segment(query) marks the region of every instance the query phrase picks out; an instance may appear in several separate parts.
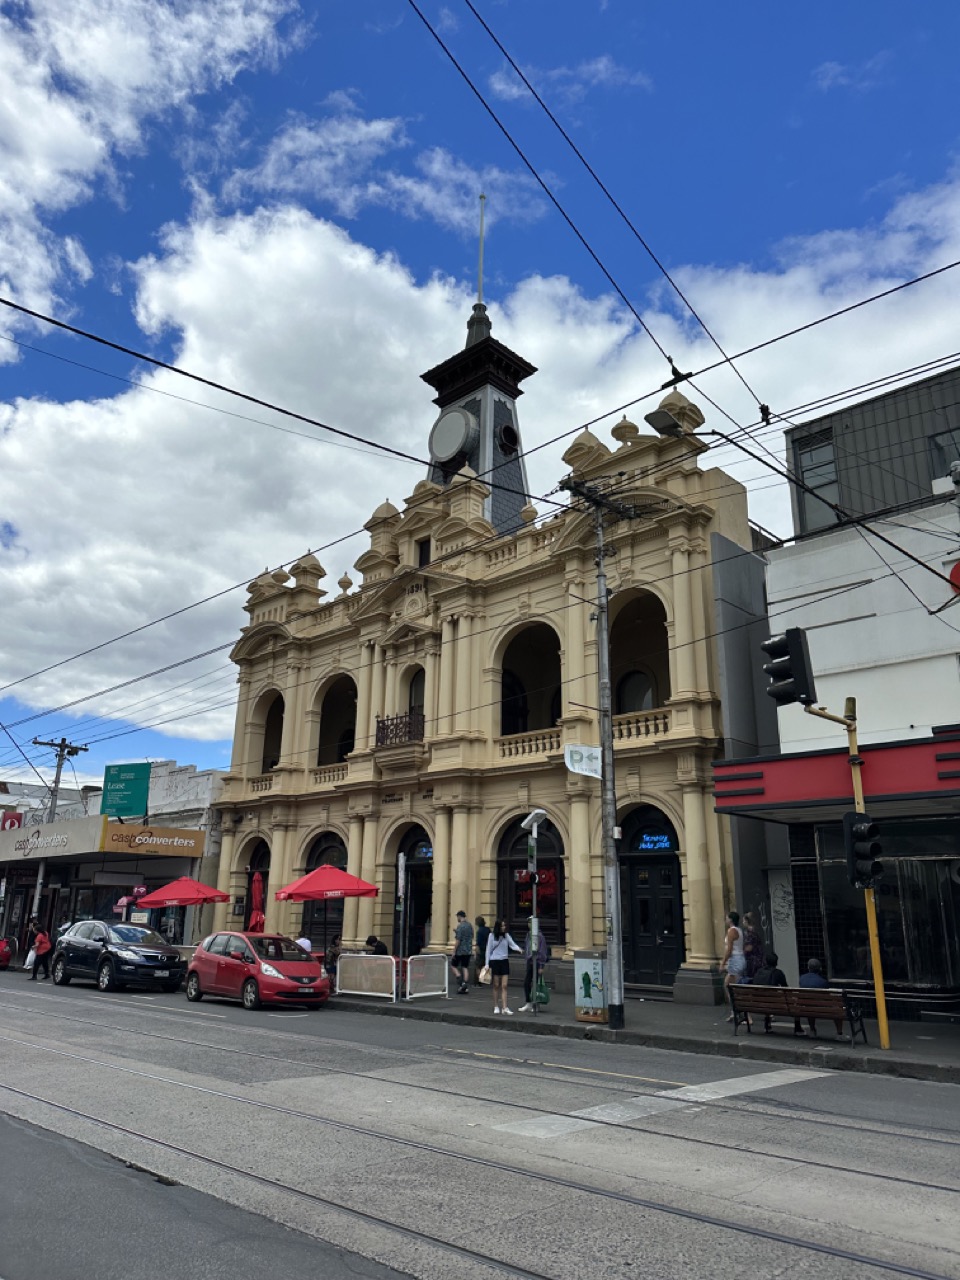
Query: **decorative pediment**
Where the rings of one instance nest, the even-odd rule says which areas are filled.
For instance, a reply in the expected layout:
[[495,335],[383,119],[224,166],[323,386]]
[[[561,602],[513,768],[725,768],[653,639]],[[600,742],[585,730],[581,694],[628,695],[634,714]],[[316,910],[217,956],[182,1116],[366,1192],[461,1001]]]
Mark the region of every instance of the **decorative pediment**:
[[230,652],[230,659],[235,662],[247,661],[261,655],[265,651],[285,646],[291,642],[292,637],[287,627],[275,621],[267,621],[245,628],[241,638]]

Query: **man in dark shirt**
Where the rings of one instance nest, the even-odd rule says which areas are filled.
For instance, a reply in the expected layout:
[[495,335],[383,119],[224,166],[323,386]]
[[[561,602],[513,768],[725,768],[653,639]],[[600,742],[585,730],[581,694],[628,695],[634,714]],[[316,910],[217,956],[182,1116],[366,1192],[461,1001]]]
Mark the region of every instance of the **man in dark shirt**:
[[366,948],[375,955],[389,955],[388,950],[385,944],[375,935],[370,935],[366,940]]
[[[807,972],[800,976],[799,982],[800,988],[828,989],[829,984],[822,974],[822,967],[819,959],[812,958],[807,961]],[[834,1023],[838,1037],[843,1037],[843,1019],[835,1019]],[[816,1020],[808,1017],[808,1023],[812,1037],[816,1037]],[[795,1023],[795,1034],[802,1034],[799,1018]]]
[[[788,987],[786,976],[778,966],[778,954],[769,951],[764,957],[763,964],[753,977],[750,985],[759,986]],[[772,1015],[766,1014],[764,1020],[764,1031],[769,1032],[772,1028]],[[798,1033],[795,1026],[795,1034],[803,1034],[801,1029]]]

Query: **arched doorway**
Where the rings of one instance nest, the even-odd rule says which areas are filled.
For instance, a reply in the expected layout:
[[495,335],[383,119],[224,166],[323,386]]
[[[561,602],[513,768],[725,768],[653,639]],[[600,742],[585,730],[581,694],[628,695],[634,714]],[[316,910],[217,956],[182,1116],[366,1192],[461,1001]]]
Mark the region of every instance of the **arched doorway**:
[[263,730],[263,744],[260,771],[265,774],[275,768],[280,759],[282,746],[285,704],[282,694],[276,693],[266,711]]
[[667,816],[655,806],[644,805],[632,810],[622,822],[623,835],[620,844],[620,869],[624,970],[624,980],[629,983],[656,986],[672,986],[677,970],[684,959],[684,938],[680,866],[676,831]]
[[[414,825],[405,832],[398,847],[397,860],[397,885],[393,948],[394,954],[399,954],[402,939],[403,954],[407,956],[419,954],[430,942],[432,915],[433,846],[431,838],[422,826]],[[400,876],[401,862],[404,868],[403,885]]]
[[271,855],[269,846],[262,838],[255,845],[246,864],[247,878],[247,888],[244,912],[244,929],[249,928],[253,905],[254,879],[259,873],[262,889],[262,909],[265,913],[268,900],[269,884],[269,874]]
[[[522,943],[528,930],[533,903],[533,884],[528,868],[528,836],[521,826],[522,818],[517,818],[508,827],[501,838],[498,850],[498,913],[506,922],[508,930],[518,943]],[[553,823],[548,820],[539,825],[537,847],[537,911],[543,933],[550,945],[565,943],[564,869],[562,840]]]
[[[335,936],[342,934],[344,911],[344,898],[303,903],[302,935],[309,938],[315,951],[326,951]],[[312,842],[306,862],[306,874],[321,866],[328,865],[347,870],[347,849],[341,837],[336,832],[324,832]]]

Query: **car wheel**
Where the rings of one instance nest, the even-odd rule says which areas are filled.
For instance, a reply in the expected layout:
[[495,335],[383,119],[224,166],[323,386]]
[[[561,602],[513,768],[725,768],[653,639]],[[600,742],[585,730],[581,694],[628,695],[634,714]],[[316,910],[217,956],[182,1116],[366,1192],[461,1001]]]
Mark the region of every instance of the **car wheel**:
[[97,984],[100,991],[107,992],[112,991],[117,989],[117,984],[115,980],[112,967],[109,961],[104,961],[99,968],[97,978]]
[[54,961],[52,969],[52,979],[55,985],[67,985],[70,981],[70,977],[66,971],[65,959],[61,956]]
[[242,995],[242,999],[243,1007],[251,1012],[260,1008],[261,1002],[258,986],[255,980],[249,979],[243,984]]
[[189,1001],[194,1002],[200,1001],[203,997],[203,993],[201,989],[198,976],[196,972],[192,972],[187,976],[186,987],[186,996]]

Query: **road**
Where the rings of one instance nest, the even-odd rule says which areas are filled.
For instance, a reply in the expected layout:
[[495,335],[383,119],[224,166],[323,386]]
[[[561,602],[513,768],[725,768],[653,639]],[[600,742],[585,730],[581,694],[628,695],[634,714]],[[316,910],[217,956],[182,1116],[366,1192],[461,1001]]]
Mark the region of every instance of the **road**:
[[[791,1069],[638,1047],[536,1037],[328,1010],[247,1012],[210,998],[193,1007],[180,995],[98,992],[86,985],[26,984],[24,974],[0,974],[0,1112],[16,1119],[18,1139],[37,1147],[60,1135],[49,1159],[60,1180],[83,1182],[90,1198],[72,1197],[58,1185],[40,1198],[31,1278],[62,1280],[92,1266],[103,1280],[111,1239],[142,1220],[146,1239],[166,1219],[173,1251],[236,1264],[236,1241],[242,1240],[243,1274],[283,1263],[278,1238],[313,1264],[293,1263],[297,1276],[387,1275],[362,1260],[417,1277],[483,1280],[505,1275],[570,1280],[640,1277],[662,1280],[721,1275],[838,1280],[892,1276],[960,1277],[960,1088],[849,1072]],[[176,1274],[151,1245],[120,1272],[128,1280]],[[129,1178],[142,1209],[125,1211],[115,1172],[130,1164],[155,1176]],[[100,1233],[72,1234],[71,1217],[88,1222],[97,1203],[103,1206]],[[73,1248],[74,1268],[63,1271],[64,1240]],[[0,1277],[21,1280],[5,1268],[0,1219]],[[198,1226],[198,1237],[180,1231],[181,1220]]]

